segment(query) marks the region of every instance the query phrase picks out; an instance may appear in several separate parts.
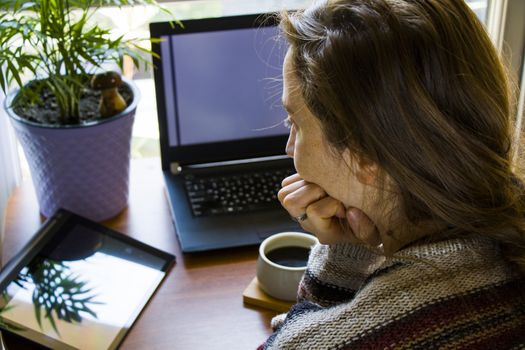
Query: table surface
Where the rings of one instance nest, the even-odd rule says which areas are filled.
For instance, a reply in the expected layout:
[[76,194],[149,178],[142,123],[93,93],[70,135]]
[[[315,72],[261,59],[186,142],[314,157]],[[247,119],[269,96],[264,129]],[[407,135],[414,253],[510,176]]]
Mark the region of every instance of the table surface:
[[[270,321],[276,312],[243,304],[242,293],[255,275],[257,254],[257,246],[190,254],[183,254],[178,243],[165,194],[159,158],[132,160],[131,165],[129,206],[120,215],[103,223],[109,227],[176,256],[177,260],[175,265],[143,311],[122,343],[121,349],[255,349],[271,334]],[[4,263],[15,254],[32,236],[45,219],[39,214],[35,193],[31,181],[25,181],[10,197],[6,211],[5,230],[2,259]],[[18,349],[17,340],[7,336],[5,340],[8,349]]]

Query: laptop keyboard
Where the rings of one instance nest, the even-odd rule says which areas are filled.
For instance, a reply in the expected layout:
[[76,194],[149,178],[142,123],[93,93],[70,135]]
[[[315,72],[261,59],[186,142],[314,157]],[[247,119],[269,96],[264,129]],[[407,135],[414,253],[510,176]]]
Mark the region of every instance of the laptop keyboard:
[[273,208],[279,208],[280,204],[277,198],[277,193],[281,187],[281,183],[284,178],[294,173],[293,169],[282,169],[266,170],[240,174],[236,173],[223,176],[214,177],[189,174],[185,176],[185,186],[194,216],[200,216],[229,214],[265,210]]

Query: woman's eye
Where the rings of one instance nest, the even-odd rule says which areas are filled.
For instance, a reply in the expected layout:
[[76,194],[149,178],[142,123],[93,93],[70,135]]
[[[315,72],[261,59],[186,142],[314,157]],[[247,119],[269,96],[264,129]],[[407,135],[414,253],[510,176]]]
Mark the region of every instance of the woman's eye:
[[294,124],[293,120],[288,117],[284,121],[284,126],[289,129],[291,129],[291,128]]

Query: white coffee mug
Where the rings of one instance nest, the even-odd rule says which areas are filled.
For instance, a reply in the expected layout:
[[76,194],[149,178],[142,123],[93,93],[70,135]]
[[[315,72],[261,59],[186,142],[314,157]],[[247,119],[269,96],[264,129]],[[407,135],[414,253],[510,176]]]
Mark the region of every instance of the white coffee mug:
[[[295,232],[283,232],[271,236],[265,239],[261,244],[259,248],[259,255],[257,263],[257,277],[259,285],[264,292],[275,298],[283,300],[292,301],[296,299],[299,283],[306,269],[307,258],[311,247],[318,243],[317,238],[310,234]],[[292,252],[294,248],[306,248],[306,256],[303,263],[300,262],[304,259],[299,258],[295,261],[286,261],[286,252]],[[274,253],[281,253],[285,258],[279,260]],[[295,249],[296,252],[302,249]],[[284,266],[285,262],[289,266]],[[299,266],[291,266],[292,265],[301,265]]]

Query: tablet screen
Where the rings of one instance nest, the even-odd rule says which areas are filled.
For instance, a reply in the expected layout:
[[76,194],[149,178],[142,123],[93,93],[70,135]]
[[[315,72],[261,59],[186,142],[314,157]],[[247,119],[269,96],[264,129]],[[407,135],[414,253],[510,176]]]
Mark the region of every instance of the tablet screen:
[[4,303],[0,318],[16,333],[44,345],[54,348],[73,349],[71,348],[110,349],[116,348],[131,325],[164,277],[169,263],[169,255],[156,252],[153,248],[147,247],[122,235],[108,234],[107,229],[103,229],[98,225],[69,219],[67,223],[63,223],[58,231],[27,264],[21,268],[15,278],[9,283],[4,291]]

